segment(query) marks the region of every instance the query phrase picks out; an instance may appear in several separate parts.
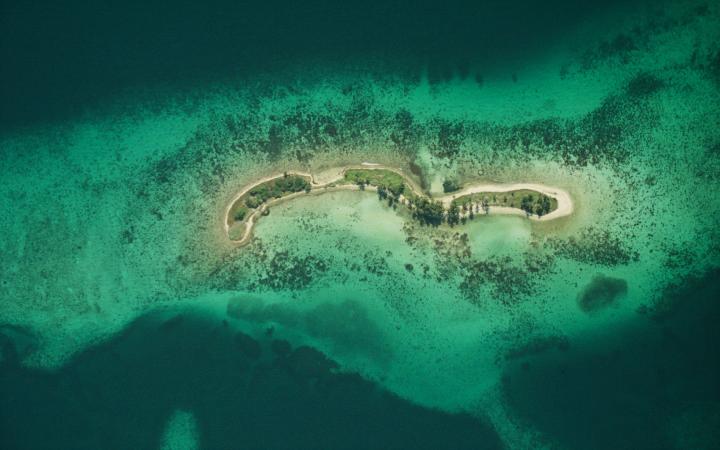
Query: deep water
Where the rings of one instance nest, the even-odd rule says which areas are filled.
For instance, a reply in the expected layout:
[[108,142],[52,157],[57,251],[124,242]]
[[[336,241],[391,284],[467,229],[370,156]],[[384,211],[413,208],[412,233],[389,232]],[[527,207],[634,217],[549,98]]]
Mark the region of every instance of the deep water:
[[[254,338],[225,321],[192,309],[179,312],[151,313],[135,321],[114,339],[83,351],[57,371],[23,368],[18,358],[16,342],[8,338],[8,329],[0,334],[3,359],[0,369],[0,424],[2,448],[27,449],[159,448],[169,419],[175,411],[191,411],[197,428],[180,448],[246,448],[456,448],[505,449],[491,424],[465,414],[451,414],[414,405],[353,373],[343,373],[337,363],[310,346],[293,347],[288,341],[274,337],[271,327]],[[565,448],[613,449],[717,448],[720,417],[712,406],[720,400],[720,362],[717,357],[720,285],[716,271],[666,294],[669,302],[682,303],[681,311],[670,318],[652,319],[640,315],[624,332],[566,345],[540,345],[511,357],[502,377],[503,392],[508,405],[518,413],[519,420],[541,430]]]
[[[449,414],[416,406],[353,374],[337,374],[337,364],[315,349],[305,346],[294,348],[288,342],[263,335],[257,340],[242,332],[230,329],[227,322],[211,321],[190,312],[162,318],[150,316],[138,320],[110,342],[88,349],[55,373],[22,368],[14,357],[12,344],[3,339],[4,362],[0,369],[0,398],[4,399],[0,417],[0,443],[3,449],[151,449],[160,448],[163,430],[175,410],[190,410],[197,425],[199,448],[217,449],[224,448],[465,448],[498,449],[503,447],[491,426],[465,414]],[[192,442],[185,442],[181,448],[192,448]]]
[[378,2],[313,0],[300,3],[283,0],[251,1],[170,2],[162,0],[135,2],[113,0],[98,2],[72,1],[3,2],[0,60],[8,62],[0,67],[0,123],[3,129],[77,116],[87,109],[132,92],[153,88],[165,93],[192,88],[219,79],[247,79],[288,66],[323,65],[337,66],[356,65],[368,60],[380,65],[377,70],[395,72],[417,79],[428,66],[432,81],[448,80],[457,75],[474,76],[475,69],[490,70],[500,61],[529,56],[563,37],[564,30],[607,6],[607,2],[582,3],[563,0],[518,2],[453,0],[448,2],[391,0]]
[[563,352],[549,352],[521,359],[509,366],[503,376],[504,392],[508,401],[524,418],[560,441],[567,448],[598,449],[617,449],[716,448],[720,443],[719,436],[714,431],[720,424],[720,418],[711,406],[720,400],[720,362],[716,345],[720,340],[720,330],[717,326],[720,315],[720,282],[717,270],[698,280],[690,280],[680,289],[666,295],[682,307],[672,319],[658,320],[640,318],[620,333],[586,341]]

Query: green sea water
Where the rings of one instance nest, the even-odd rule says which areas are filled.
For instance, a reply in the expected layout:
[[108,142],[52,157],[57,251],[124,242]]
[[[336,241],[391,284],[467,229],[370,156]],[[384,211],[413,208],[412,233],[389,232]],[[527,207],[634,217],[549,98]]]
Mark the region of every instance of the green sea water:
[[[312,2],[302,8],[281,2],[206,5],[152,2],[143,8],[112,2],[102,7],[69,2],[63,7],[14,3],[2,7],[0,167],[0,448],[39,448],[341,448],[712,449],[720,446],[720,356],[717,351],[720,245],[720,8],[705,2],[641,2],[577,5],[562,2],[392,3],[377,5]],[[513,216],[481,216],[461,226],[423,227],[370,192],[338,192],[302,197],[276,206],[257,223],[251,244],[238,248],[224,235],[223,213],[235,194],[256,179],[289,170],[323,172],[362,161],[398,166],[434,193],[448,177],[462,182],[539,183],[568,190],[574,202],[573,215],[544,223]]]

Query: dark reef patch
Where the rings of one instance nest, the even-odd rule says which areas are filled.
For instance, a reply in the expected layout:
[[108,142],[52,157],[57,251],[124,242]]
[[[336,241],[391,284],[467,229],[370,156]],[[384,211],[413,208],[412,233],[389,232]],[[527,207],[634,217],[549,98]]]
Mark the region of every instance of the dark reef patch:
[[663,266],[672,269],[680,269],[692,266],[692,265],[696,258],[696,256],[693,252],[692,248],[688,245],[663,245],[665,259],[663,262]]
[[626,294],[628,289],[626,280],[597,274],[591,281],[582,291],[577,298],[578,304],[581,309],[586,312],[594,312],[603,309],[617,301],[618,298]]
[[583,71],[588,71],[597,67],[600,63],[610,60],[614,60],[622,64],[627,64],[630,60],[632,53],[639,50],[637,42],[638,34],[623,33],[619,33],[610,39],[601,41],[598,45],[583,52],[579,60],[579,68]]
[[[404,155],[412,156],[416,151],[418,142],[420,135],[420,129],[415,122],[413,115],[407,109],[400,109],[395,113],[394,120],[390,123],[389,138],[394,145],[397,151]],[[415,165],[411,167],[412,173],[422,179],[422,174],[419,166]]]
[[506,305],[512,305],[518,302],[521,297],[531,294],[537,283],[524,267],[516,264],[508,257],[502,257],[485,260],[475,261],[465,270],[459,288],[464,297],[473,303],[480,303],[483,298],[483,287],[489,287],[491,296]]
[[430,126],[436,131],[435,141],[431,143],[431,149],[434,155],[444,158],[452,158],[458,155],[462,144],[468,136],[465,132],[465,128],[463,122],[453,122],[437,118]]
[[606,266],[624,265],[639,259],[639,253],[624,243],[620,238],[613,235],[608,231],[592,227],[584,228],[578,235],[564,239],[552,237],[547,239],[547,244],[560,256],[585,263]]
[[637,47],[633,39],[629,34],[623,33],[619,33],[611,40],[602,42],[599,47],[598,50],[601,57],[606,58],[616,56],[626,57],[630,52],[637,49]]
[[468,131],[467,138],[472,145],[467,146],[485,146],[496,149],[496,158],[554,160],[571,167],[584,167],[591,164],[596,165],[608,164],[610,168],[617,169],[619,164],[626,162],[629,156],[629,149],[626,143],[628,137],[650,132],[656,120],[656,113],[637,97],[614,94],[605,98],[599,106],[578,120],[548,119],[541,119],[506,127],[483,123],[467,123],[465,127]]
[[[63,367],[54,372],[24,368],[14,363],[0,365],[0,442],[5,449],[158,449],[168,419],[179,409],[190,412],[197,422],[200,448],[291,448],[304,449],[331,448],[444,448],[501,449],[503,444],[491,426],[466,414],[449,414],[411,404],[353,373],[338,373],[336,363],[317,350],[307,346],[292,347],[287,341],[281,350],[270,338],[240,335],[221,322],[190,315],[168,330],[151,317],[141,318],[130,325],[121,335],[79,354]],[[237,336],[245,343],[239,347]]]
[[627,86],[627,94],[633,97],[642,97],[653,94],[660,90],[665,86],[665,82],[657,77],[647,72],[639,73],[631,79]]
[[298,290],[307,287],[318,275],[327,271],[329,266],[327,262],[313,255],[301,256],[293,255],[286,251],[282,251],[275,254],[270,258],[266,267],[266,271],[258,280],[258,285],[273,289]]

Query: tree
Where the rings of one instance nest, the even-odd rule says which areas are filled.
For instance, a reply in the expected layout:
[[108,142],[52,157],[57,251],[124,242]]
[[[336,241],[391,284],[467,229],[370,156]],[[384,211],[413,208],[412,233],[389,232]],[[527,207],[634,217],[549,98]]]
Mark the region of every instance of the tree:
[[443,222],[445,212],[442,203],[438,201],[432,201],[424,197],[414,197],[413,200],[414,206],[413,213],[413,217],[421,223],[428,225],[438,225]]
[[446,193],[453,192],[459,190],[461,186],[456,180],[452,179],[447,179],[443,181],[443,191]]
[[264,203],[257,197],[255,196],[251,196],[246,199],[245,203],[248,208],[252,209],[256,208],[261,205],[260,204]]
[[386,197],[387,199],[387,188],[386,190],[385,186],[379,186],[377,189],[379,199],[383,201]]
[[523,196],[520,208],[524,211],[529,215],[533,213],[533,198],[531,195]]
[[405,185],[404,187],[404,183],[400,182],[400,183],[391,184],[386,188],[396,197],[400,196],[404,191]]
[[551,206],[551,202],[548,196],[542,195],[541,198],[540,202],[536,205],[536,212],[539,217],[540,217],[550,212]]
[[460,219],[460,211],[456,202],[452,201],[450,206],[448,210],[447,217],[447,221],[449,225],[453,226],[459,223]]
[[236,209],[234,216],[233,216],[235,221],[243,221],[246,216],[249,210],[245,207],[241,206],[237,211]]

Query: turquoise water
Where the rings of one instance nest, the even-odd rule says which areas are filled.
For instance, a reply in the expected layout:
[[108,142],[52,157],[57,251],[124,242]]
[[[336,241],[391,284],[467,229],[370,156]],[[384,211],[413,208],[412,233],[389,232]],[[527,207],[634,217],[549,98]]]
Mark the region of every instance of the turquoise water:
[[[250,5],[148,4],[144,9],[111,2],[105,7],[69,2],[62,8],[13,4],[3,8],[0,131],[0,448],[384,448],[711,449],[719,446],[720,418],[717,291],[720,166],[720,10],[712,3],[686,2],[574,5],[557,2],[522,3],[366,4]],[[568,190],[575,205],[572,216],[542,223],[511,216],[480,217],[462,226],[422,227],[369,192],[340,192],[304,197],[276,206],[259,221],[250,245],[239,248],[228,241],[222,226],[225,207],[239,190],[261,177],[289,170],[323,172],[366,161],[397,166],[436,192],[446,177],[473,182],[534,182]]]

